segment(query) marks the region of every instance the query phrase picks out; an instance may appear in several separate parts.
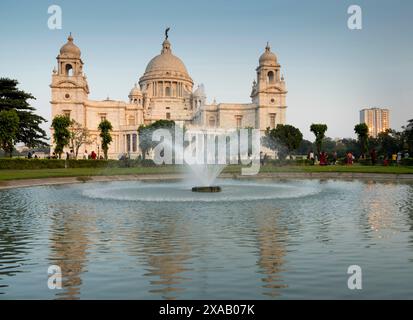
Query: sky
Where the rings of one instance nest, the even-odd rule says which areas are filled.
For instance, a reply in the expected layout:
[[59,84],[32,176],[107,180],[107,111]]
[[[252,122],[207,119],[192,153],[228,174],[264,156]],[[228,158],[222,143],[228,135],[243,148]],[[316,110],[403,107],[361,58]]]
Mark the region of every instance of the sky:
[[[174,54],[183,60],[195,84],[204,83],[209,102],[248,103],[252,82],[255,77],[259,59],[268,40],[281,65],[287,87],[287,123],[299,128],[306,139],[314,140],[309,128],[312,123],[327,123],[327,137],[354,137],[354,125],[359,122],[359,110],[365,107],[381,107],[390,109],[390,126],[399,130],[413,115],[413,0],[355,0],[349,1],[327,0],[267,0],[247,1],[243,0],[173,1],[150,0],[142,1],[58,1],[0,0],[0,76],[18,79],[20,88],[33,94],[37,99],[32,104],[49,122],[43,127],[50,128],[50,88],[52,70],[56,65],[56,58],[70,31],[81,51],[90,90],[89,98],[95,100],[110,98],[126,101],[129,91],[142,75],[150,59],[160,53],[165,28],[170,26],[169,38]],[[358,4],[362,10],[362,30],[350,30],[347,25],[349,5]],[[48,7],[55,4],[62,8],[62,30],[48,29]]]

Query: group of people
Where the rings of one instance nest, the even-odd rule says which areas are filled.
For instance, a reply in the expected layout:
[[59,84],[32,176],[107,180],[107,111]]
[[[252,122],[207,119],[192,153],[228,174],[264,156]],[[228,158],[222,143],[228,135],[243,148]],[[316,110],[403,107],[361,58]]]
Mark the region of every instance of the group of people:
[[[82,158],[84,160],[95,160],[99,159],[102,160],[104,159],[102,155],[98,156],[94,150],[90,154],[86,149],[85,151]],[[77,159],[76,154],[75,156],[74,150],[69,150],[71,151],[66,152],[66,160],[75,159]],[[27,158],[29,159],[38,158],[34,151],[32,152],[28,152]],[[52,155],[49,156],[45,159],[57,159],[59,158],[57,153],[53,152]]]
[[[103,160],[104,159],[102,155],[98,156],[95,151],[93,151],[89,154],[87,150],[85,150],[83,156],[83,160],[95,160],[99,158],[101,160]],[[77,158],[73,150],[70,150],[70,152],[66,152],[66,160],[74,159],[78,159]]]
[[390,155],[386,156],[384,159],[384,165],[390,165],[390,164],[394,165],[398,164],[397,165],[401,164],[402,159],[404,158],[406,159],[410,157],[408,151],[404,151],[404,153],[401,151],[397,152],[394,152]]
[[30,152],[29,150],[27,157],[29,159],[34,159],[32,158],[37,159],[38,159],[38,157],[36,153],[35,155],[35,151]]
[[337,162],[337,152],[333,152],[330,162],[329,161],[329,157],[327,153],[328,152],[322,151],[320,152],[319,156],[312,151],[310,151],[307,156],[307,160],[311,161],[311,164],[314,165],[320,165],[322,166],[330,164],[336,164]]

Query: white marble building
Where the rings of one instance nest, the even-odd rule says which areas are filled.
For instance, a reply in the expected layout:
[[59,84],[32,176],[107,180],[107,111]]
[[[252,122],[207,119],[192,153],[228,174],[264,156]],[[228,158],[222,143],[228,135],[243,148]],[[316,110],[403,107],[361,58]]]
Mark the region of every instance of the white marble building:
[[286,104],[286,87],[276,55],[272,53],[268,44],[259,60],[259,64],[256,70],[257,78],[253,83],[250,103],[242,104],[207,102],[204,86],[200,85],[194,91],[194,83],[182,61],[172,53],[171,45],[166,34],[160,54],[156,56],[149,62],[143,75],[129,93],[127,101],[102,100],[96,101],[88,99],[89,89],[87,80],[83,70],[83,63],[80,49],[74,44],[72,35],[68,37],[67,43],[63,45],[57,58],[57,67],[53,71],[51,87],[51,98],[52,118],[60,114],[65,114],[90,130],[94,143],[82,147],[78,154],[83,154],[84,150],[98,152],[100,144],[98,126],[103,119],[109,120],[113,127],[113,140],[109,150],[109,157],[117,159],[121,155],[127,153],[133,158],[139,155],[137,128],[142,124],[149,124],[160,119],[169,119],[186,126],[207,129],[224,129],[254,127],[264,132],[267,127],[274,127],[278,124],[285,124]]

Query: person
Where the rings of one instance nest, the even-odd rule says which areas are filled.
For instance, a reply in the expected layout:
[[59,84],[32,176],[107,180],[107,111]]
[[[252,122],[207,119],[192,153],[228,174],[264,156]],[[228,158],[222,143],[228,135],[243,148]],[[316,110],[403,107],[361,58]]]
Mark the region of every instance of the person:
[[28,159],[32,159],[32,154],[29,150],[27,157]]
[[400,150],[397,154],[397,164],[400,165],[402,158],[402,153]]
[[337,153],[335,150],[333,153],[333,159],[332,164],[335,165],[337,164],[337,157],[338,159]]
[[397,160],[397,154],[394,152],[393,152],[391,157],[392,163],[392,165],[395,165]]
[[96,155],[95,151],[92,151],[91,154],[91,158],[92,160],[96,160],[97,155]]
[[66,160],[69,160],[70,159],[70,155],[69,152],[66,152]]
[[353,155],[351,151],[350,150],[347,154],[347,163],[348,165],[352,165],[353,163],[354,156]]
[[407,159],[409,158],[409,154],[407,150],[406,150],[404,154],[404,158]]
[[314,165],[315,161],[314,151],[313,153],[312,149],[309,154],[309,158],[311,162],[312,165]]
[[263,166],[264,166],[264,156],[262,150],[260,153],[260,165]]
[[322,165],[320,166],[327,165],[327,157],[328,157],[326,152],[322,151],[320,154],[320,163],[318,164]]
[[86,160],[88,159],[88,153],[86,149],[84,152],[83,159]]
[[70,159],[75,159],[75,155],[73,150],[71,148],[70,153]]
[[374,166],[377,162],[377,154],[375,149],[373,148],[370,153],[371,161],[372,165]]

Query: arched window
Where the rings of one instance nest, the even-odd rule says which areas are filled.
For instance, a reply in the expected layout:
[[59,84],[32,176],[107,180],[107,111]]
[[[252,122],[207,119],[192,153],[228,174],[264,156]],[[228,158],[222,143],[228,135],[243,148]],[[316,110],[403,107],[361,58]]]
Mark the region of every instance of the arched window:
[[73,68],[71,64],[66,64],[65,69],[67,77],[68,76],[73,76]]
[[267,82],[270,83],[274,83],[274,73],[273,71],[269,71],[267,75]]

